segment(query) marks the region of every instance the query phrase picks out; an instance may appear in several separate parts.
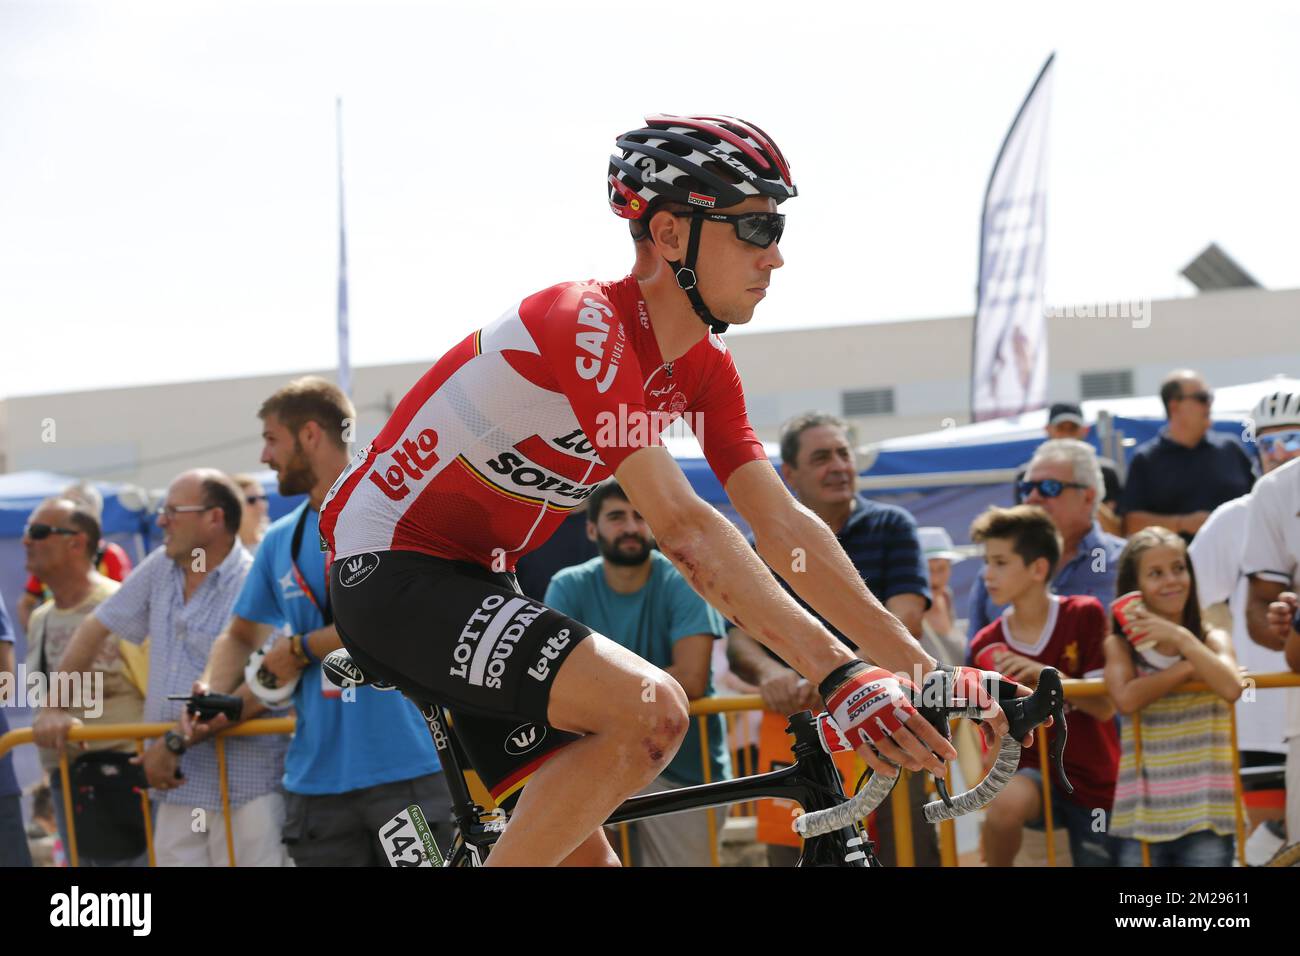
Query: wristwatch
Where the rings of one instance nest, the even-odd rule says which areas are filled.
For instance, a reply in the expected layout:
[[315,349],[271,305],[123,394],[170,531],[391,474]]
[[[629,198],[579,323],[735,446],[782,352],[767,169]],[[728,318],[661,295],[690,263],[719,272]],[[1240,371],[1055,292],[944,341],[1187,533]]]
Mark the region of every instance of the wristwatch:
[[164,736],[164,742],[167,750],[176,755],[182,755],[186,750],[186,745],[185,738],[179,733],[174,730],[168,730]]

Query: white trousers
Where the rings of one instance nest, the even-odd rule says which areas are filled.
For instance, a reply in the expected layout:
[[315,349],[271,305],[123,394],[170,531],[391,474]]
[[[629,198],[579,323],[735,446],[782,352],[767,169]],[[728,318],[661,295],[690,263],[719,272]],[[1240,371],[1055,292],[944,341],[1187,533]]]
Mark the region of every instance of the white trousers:
[[[229,865],[225,824],[221,808],[194,808],[181,804],[155,803],[154,840],[155,862],[158,867],[203,866],[225,867]],[[285,811],[283,794],[272,792],[233,808],[231,818],[236,867],[260,866],[279,867],[293,865],[281,840]]]

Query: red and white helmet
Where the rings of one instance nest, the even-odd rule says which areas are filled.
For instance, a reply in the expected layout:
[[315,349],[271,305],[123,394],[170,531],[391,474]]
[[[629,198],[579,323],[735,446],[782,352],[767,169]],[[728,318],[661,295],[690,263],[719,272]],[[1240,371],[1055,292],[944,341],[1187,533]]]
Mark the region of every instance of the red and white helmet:
[[655,199],[675,201],[707,209],[731,207],[753,196],[769,196],[779,203],[798,194],[787,162],[773,140],[756,125],[728,116],[685,116],[657,114],[645,117],[646,127],[621,134],[616,144],[623,153],[611,155],[608,177],[610,206],[617,216],[633,220],[643,219]]

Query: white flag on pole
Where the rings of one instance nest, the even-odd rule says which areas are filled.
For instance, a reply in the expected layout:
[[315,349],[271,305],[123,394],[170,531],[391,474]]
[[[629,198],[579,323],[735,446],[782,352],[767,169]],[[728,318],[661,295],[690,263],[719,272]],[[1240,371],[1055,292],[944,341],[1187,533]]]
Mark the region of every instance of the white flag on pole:
[[1044,287],[1047,144],[1054,53],[1044,65],[1005,138],[987,187],[982,222],[979,277],[972,361],[972,419],[976,421],[1017,414],[1046,405],[1047,341],[1043,291]]
[[345,395],[351,395],[351,386],[346,243],[342,157],[341,99],[336,99],[336,121],[338,156],[339,249],[337,304],[338,376],[338,385]]

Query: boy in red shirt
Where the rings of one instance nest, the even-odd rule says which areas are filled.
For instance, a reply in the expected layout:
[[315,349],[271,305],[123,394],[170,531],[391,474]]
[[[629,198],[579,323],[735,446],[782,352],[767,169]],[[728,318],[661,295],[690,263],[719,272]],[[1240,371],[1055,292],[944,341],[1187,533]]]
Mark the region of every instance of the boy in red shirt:
[[[1047,513],[1038,506],[1022,505],[1011,508],[990,508],[972,524],[971,539],[985,546],[984,582],[993,601],[1009,605],[1000,618],[978,632],[967,651],[971,661],[1034,688],[1044,667],[1055,667],[1063,678],[1101,678],[1104,668],[1103,644],[1109,628],[1101,602],[1090,596],[1057,596],[1048,590],[1061,554],[1061,538]],[[1065,823],[1075,866],[1113,866],[1107,827],[1118,767],[1119,749],[1112,702],[1105,696],[1077,699],[1067,703],[1068,740],[1063,764],[1075,792],[1067,797],[1056,780],[1051,781],[1054,824]],[[1010,866],[1020,847],[1024,826],[1043,829],[1042,773],[1037,747],[1023,751],[1016,776],[986,810],[982,841],[988,866]]]

